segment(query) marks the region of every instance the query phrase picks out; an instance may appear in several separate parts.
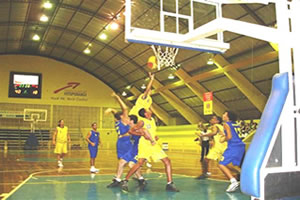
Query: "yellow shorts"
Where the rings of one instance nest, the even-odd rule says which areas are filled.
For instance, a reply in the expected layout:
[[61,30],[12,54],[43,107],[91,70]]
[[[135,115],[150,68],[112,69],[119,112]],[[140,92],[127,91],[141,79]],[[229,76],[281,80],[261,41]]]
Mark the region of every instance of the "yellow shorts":
[[148,161],[152,161],[156,162],[162,159],[167,157],[166,153],[165,153],[159,145],[160,144],[151,145],[149,141],[149,144],[146,145],[144,144],[138,146],[138,153],[137,157],[140,158],[144,158],[148,160]]
[[209,151],[208,155],[205,157],[208,159],[220,161],[225,150],[226,150],[227,146],[227,145],[225,146],[220,146],[221,148],[216,147],[212,147]]
[[62,154],[62,153],[66,154],[67,153],[67,149],[68,145],[67,142],[63,143],[57,142],[55,147],[54,152],[56,154]]

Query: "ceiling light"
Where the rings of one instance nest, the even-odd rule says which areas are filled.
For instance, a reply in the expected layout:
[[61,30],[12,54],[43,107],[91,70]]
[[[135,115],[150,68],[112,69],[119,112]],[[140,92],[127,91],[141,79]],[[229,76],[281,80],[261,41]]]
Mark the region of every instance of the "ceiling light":
[[122,96],[126,96],[127,94],[124,90],[122,93]]
[[39,41],[40,40],[40,36],[36,34],[33,34],[35,35],[31,38],[35,41]]
[[86,54],[90,54],[91,52],[92,51],[88,48],[86,48],[83,52]]
[[141,89],[146,89],[146,85],[144,83],[141,87]]
[[126,87],[127,90],[131,89],[131,85],[129,85],[127,86]]
[[48,1],[44,3],[43,6],[43,7],[47,9],[51,9],[52,7],[52,3],[51,3]]
[[176,78],[175,77],[172,73],[168,75],[168,79],[172,80],[172,79]]
[[115,22],[112,22],[110,25],[110,29],[115,30],[117,30],[119,26],[119,24]]
[[50,19],[45,15],[43,15],[40,17],[40,21],[45,22],[46,22]]
[[213,65],[214,63],[213,59],[211,57],[207,62],[208,65]]
[[104,40],[108,39],[107,38],[107,35],[104,33],[103,33],[99,35],[99,39]]

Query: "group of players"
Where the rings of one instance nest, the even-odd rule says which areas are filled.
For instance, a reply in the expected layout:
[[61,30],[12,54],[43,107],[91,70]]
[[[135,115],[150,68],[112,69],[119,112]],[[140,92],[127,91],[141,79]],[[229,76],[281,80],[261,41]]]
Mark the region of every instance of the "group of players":
[[[158,138],[156,135],[156,126],[155,121],[152,117],[151,103],[152,105],[151,89],[154,78],[154,74],[149,74],[150,80],[144,93],[139,96],[133,108],[129,111],[126,105],[119,96],[114,93],[112,95],[119,103],[122,111],[117,112],[116,110],[110,108],[105,111],[105,114],[113,114],[115,121],[115,127],[118,134],[117,147],[117,156],[119,160],[116,175],[112,182],[107,187],[120,187],[124,191],[128,191],[128,179],[135,173],[140,188],[144,189],[147,183],[141,173],[141,168],[146,161],[156,161],[160,160],[164,163],[167,180],[166,191],[179,192],[174,183],[172,177],[172,168],[170,160],[157,142]],[[207,135],[199,134],[199,137],[212,137],[214,142],[213,146],[203,162],[203,173],[198,179],[206,178],[208,173],[208,168],[209,160],[215,160],[219,161],[219,169],[227,176],[231,183],[225,191],[232,192],[238,188],[239,184],[238,180],[232,175],[229,165],[231,163],[236,166],[240,167],[245,150],[245,145],[238,136],[235,123],[236,117],[234,113],[227,111],[223,115],[223,125],[221,125],[221,120],[218,116],[213,116],[210,121],[210,127],[206,128],[199,124],[200,130],[207,129]],[[53,144],[56,145],[54,152],[57,154],[58,163],[58,167],[63,167],[62,159],[67,151],[67,142],[70,138],[67,128],[64,124],[63,120],[60,120],[53,137]],[[91,158],[90,162],[91,166],[90,172],[95,173],[99,171],[95,167],[95,160],[100,142],[99,132],[97,132],[97,123],[92,123],[92,129],[88,134],[86,138]],[[123,170],[127,163],[130,169],[125,178],[121,180]]]
[[[230,111],[226,111],[221,118],[215,115],[212,116],[209,122],[210,126],[208,127],[204,126],[201,122],[198,125],[198,127],[201,132],[195,134],[202,138],[209,138],[201,142],[204,143],[208,143],[211,137],[212,145],[206,156],[203,160],[201,158],[202,168],[202,174],[196,178],[198,179],[205,179],[211,174],[208,170],[210,160],[214,160],[219,162],[218,166],[225,176],[229,179],[231,183],[226,190],[226,192],[233,192],[237,190],[239,186],[239,172],[243,159],[245,152],[245,145],[238,135],[239,131],[239,126],[236,122],[237,117],[234,113]],[[231,171],[237,171],[238,177],[234,177]],[[202,153],[206,150],[202,147]],[[201,145],[204,147],[208,145]],[[229,165],[232,163],[233,166]]]

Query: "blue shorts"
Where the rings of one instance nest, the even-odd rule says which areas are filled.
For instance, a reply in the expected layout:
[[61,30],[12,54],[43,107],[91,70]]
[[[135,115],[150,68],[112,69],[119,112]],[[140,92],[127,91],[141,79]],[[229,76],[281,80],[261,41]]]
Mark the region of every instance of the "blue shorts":
[[88,145],[88,148],[90,153],[90,157],[92,158],[96,158],[98,150],[98,145],[94,146]]
[[236,166],[240,166],[245,152],[245,145],[240,145],[238,146],[228,146],[223,155],[219,164],[223,165],[227,165],[231,163]]
[[134,151],[133,146],[130,140],[130,139],[129,135],[128,138],[126,137],[119,139],[118,138],[117,145],[117,155],[118,159],[122,159],[128,162],[137,162],[135,158],[136,156],[135,152]]

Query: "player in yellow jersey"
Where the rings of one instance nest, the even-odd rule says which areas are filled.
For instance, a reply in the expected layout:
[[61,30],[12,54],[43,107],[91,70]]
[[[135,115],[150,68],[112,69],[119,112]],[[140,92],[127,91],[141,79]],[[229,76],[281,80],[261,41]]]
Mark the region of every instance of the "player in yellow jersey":
[[53,136],[52,141],[55,146],[55,148],[54,153],[57,154],[58,166],[59,168],[63,167],[63,162],[62,164],[63,158],[67,152],[68,142],[70,142],[71,141],[70,136],[68,132],[68,127],[64,125],[64,120],[60,119],[62,120],[59,120],[58,125],[55,130]]
[[219,117],[215,115],[214,114],[210,120],[210,125],[211,125],[208,129],[209,134],[201,135],[198,136],[202,137],[213,137],[213,145],[209,151],[209,152],[205,159],[202,163],[202,168],[203,172],[202,175],[198,176],[197,179],[203,179],[207,178],[210,173],[208,172],[210,159],[211,160],[220,161],[224,152],[225,151],[227,147],[227,142],[221,139],[225,136],[225,135],[223,126],[221,125],[222,119]]
[[[136,171],[141,168],[145,161],[150,160],[156,161],[161,160],[164,164],[167,177],[167,181],[166,190],[168,191],[179,192],[172,180],[172,168],[170,159],[168,157],[162,149],[157,143],[153,144],[152,142],[152,144],[144,138],[142,137],[139,142],[138,149],[138,161],[130,170],[126,176],[124,182],[123,180],[122,189],[124,191],[128,191],[128,180],[134,173]],[[156,135],[156,126],[155,121],[152,117],[152,112],[143,108],[141,109],[140,109],[138,113],[144,123],[143,127],[149,132],[152,138],[159,139]]]

